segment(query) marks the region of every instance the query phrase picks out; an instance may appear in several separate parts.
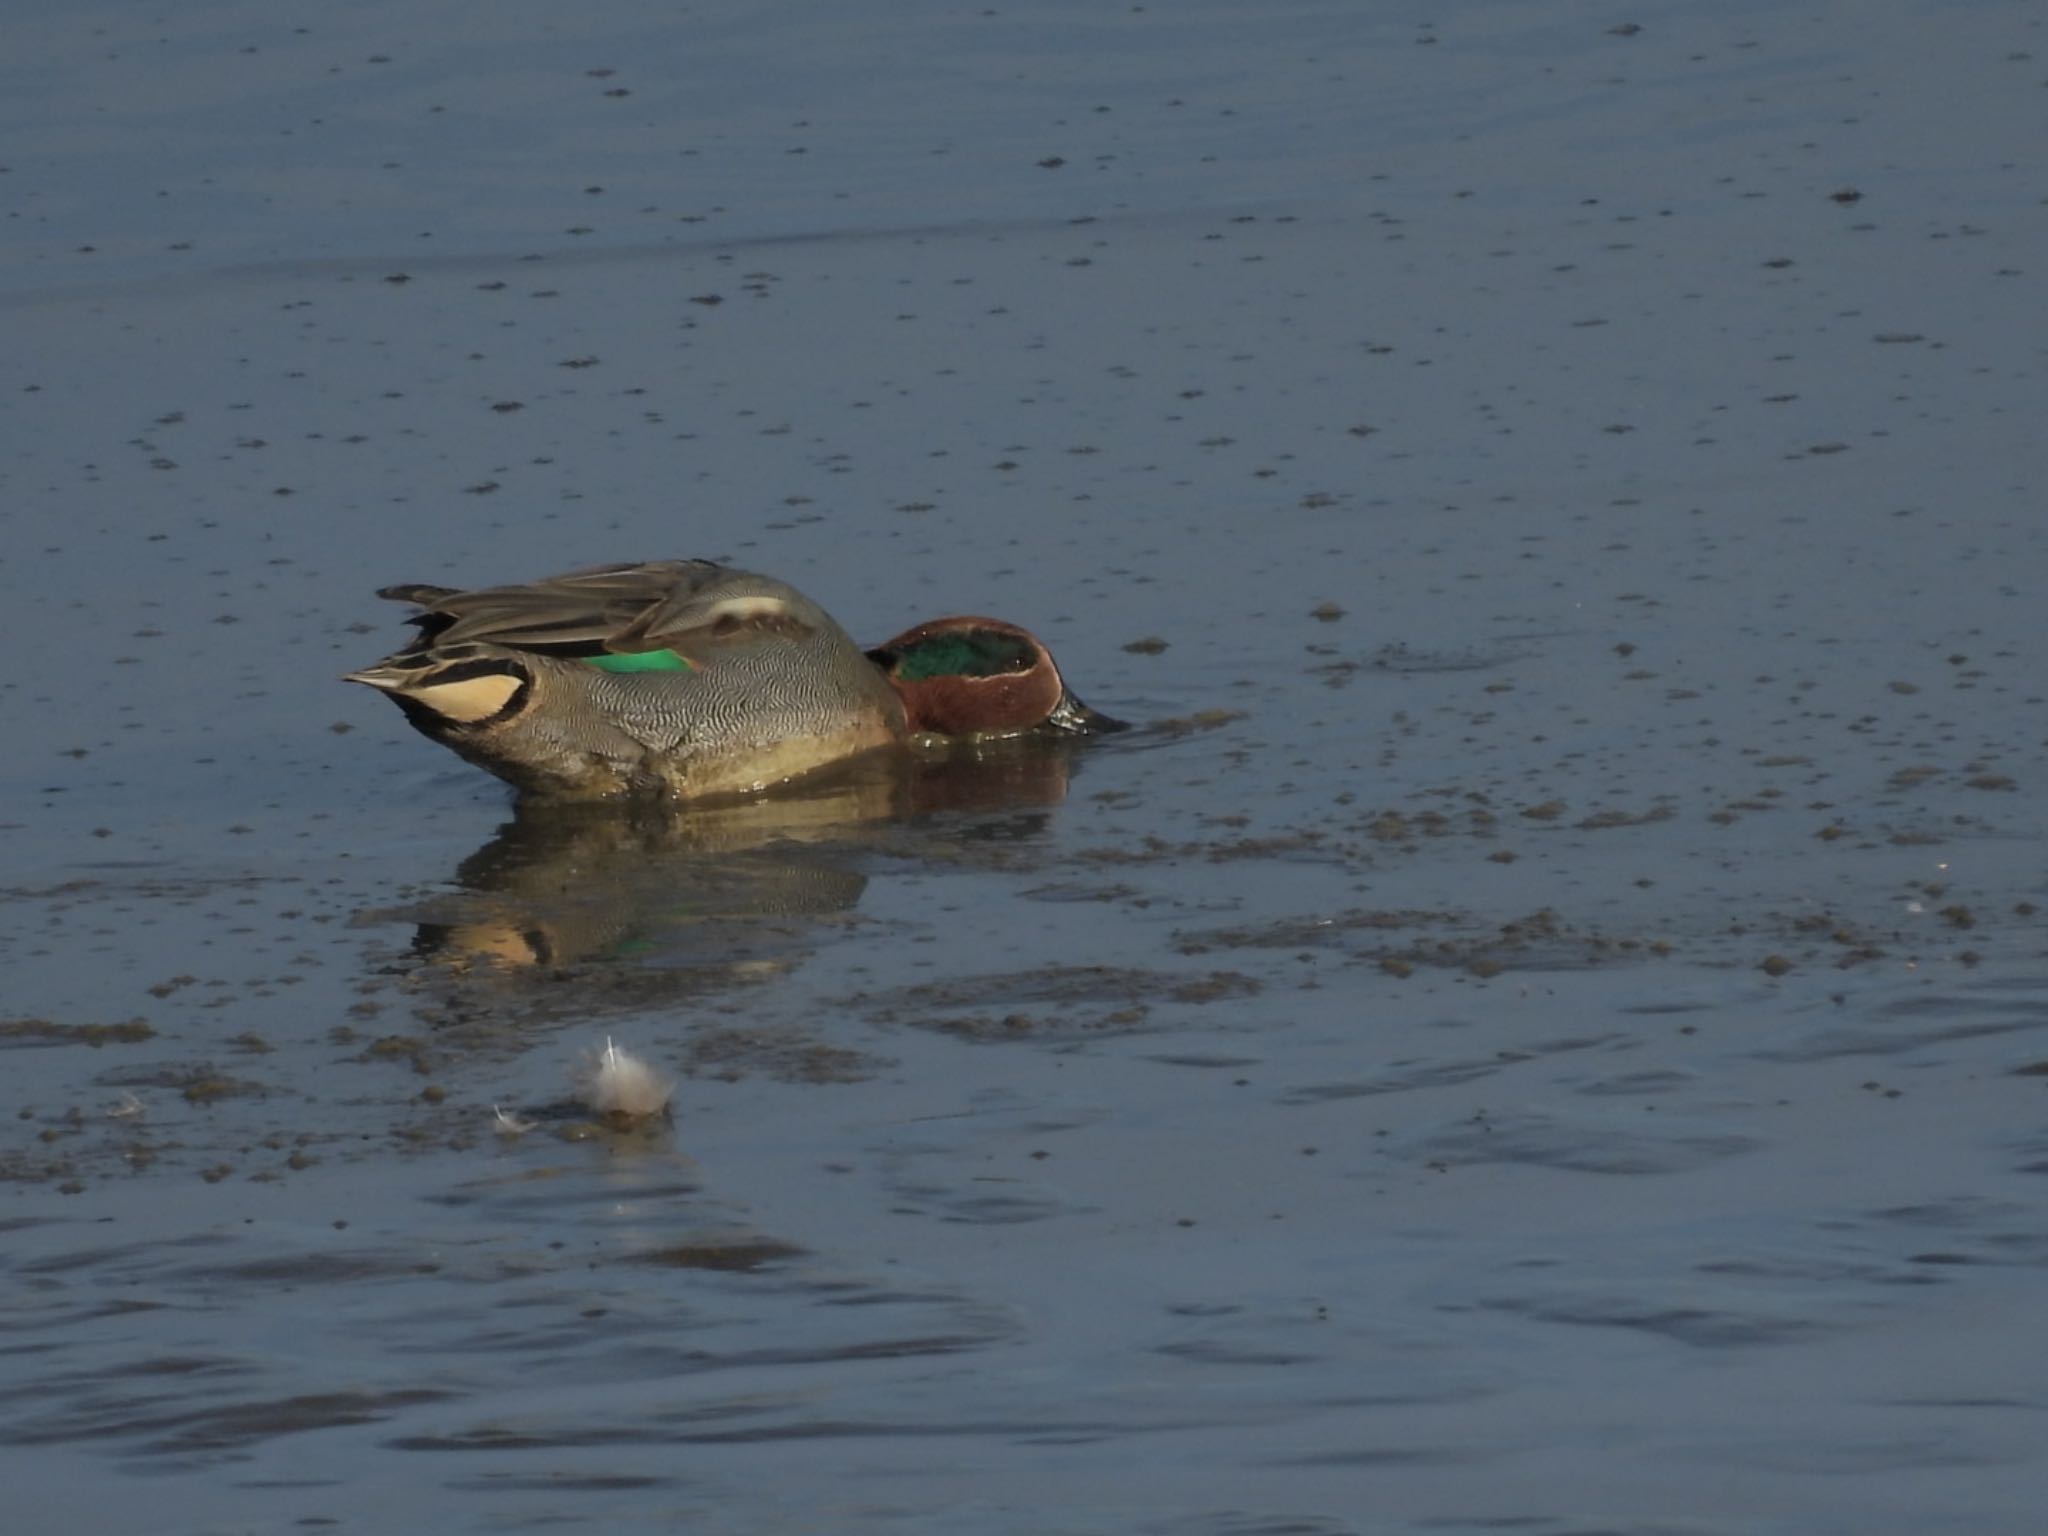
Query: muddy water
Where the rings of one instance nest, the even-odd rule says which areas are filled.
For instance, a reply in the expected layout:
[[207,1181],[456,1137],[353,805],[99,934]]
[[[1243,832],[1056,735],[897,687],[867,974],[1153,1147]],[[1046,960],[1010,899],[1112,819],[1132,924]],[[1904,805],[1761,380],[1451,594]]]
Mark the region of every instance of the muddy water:
[[[2028,171],[2048,53],[2032,6],[1811,3],[1634,15],[1550,0],[1391,12],[1218,3],[1181,6],[694,8],[496,6],[487,40],[466,11],[218,4],[19,7],[5,22],[1,591],[15,664],[0,681],[0,1045],[8,1070],[0,1471],[35,1530],[634,1529],[1079,1532],[2036,1530],[2043,1488],[2048,1032],[2041,763],[2043,201]],[[870,639],[939,611],[996,611],[1046,633],[1084,695],[1141,728],[1078,753],[997,750],[694,817],[528,813],[338,677],[398,634],[381,583],[515,579],[601,559],[717,555],[792,579]],[[679,1078],[673,1122],[609,1132],[575,1105],[570,1074],[609,1035]]]

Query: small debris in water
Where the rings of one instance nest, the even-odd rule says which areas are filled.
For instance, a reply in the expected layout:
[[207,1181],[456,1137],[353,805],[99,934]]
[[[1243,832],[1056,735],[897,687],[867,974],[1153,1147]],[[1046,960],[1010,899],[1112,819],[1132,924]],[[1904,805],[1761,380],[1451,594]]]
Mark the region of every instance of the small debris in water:
[[523,1117],[514,1112],[509,1112],[494,1104],[494,1130],[501,1136],[513,1138],[522,1136],[537,1128],[537,1122]]
[[603,1050],[588,1062],[577,1084],[584,1104],[600,1116],[629,1120],[647,1118],[667,1112],[673,1090],[672,1082],[650,1063],[622,1049],[608,1036]]

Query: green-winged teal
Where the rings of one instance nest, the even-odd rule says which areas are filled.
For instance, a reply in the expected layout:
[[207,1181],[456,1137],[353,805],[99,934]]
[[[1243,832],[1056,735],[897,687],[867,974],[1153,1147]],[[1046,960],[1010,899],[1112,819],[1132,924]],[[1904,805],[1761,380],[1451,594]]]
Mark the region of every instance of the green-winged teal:
[[785,583],[703,560],[594,567],[528,584],[466,591],[430,585],[394,585],[378,595],[419,605],[415,642],[377,664],[346,676],[387,693],[421,732],[526,791],[582,797],[645,791],[686,799],[751,792],[925,733],[959,736],[1114,730],[1120,724],[1087,708],[1067,690],[1047,649],[1026,631],[1001,621],[963,616],[928,622],[865,654],[822,608]]

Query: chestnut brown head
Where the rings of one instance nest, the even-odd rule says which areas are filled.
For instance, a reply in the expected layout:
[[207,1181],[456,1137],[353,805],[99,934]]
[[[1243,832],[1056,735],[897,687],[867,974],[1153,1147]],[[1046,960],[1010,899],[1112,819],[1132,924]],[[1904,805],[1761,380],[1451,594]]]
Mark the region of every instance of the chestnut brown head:
[[1078,735],[1120,730],[1124,724],[1087,707],[1068,689],[1048,649],[1027,630],[1005,621],[978,616],[952,616],[922,623],[867,653],[898,691],[911,730],[960,737],[1017,735],[1039,729]]

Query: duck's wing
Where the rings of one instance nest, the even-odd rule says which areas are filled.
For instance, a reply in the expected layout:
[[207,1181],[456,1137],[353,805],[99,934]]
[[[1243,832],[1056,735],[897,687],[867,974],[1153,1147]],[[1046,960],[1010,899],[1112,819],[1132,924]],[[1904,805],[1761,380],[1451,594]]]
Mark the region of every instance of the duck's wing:
[[643,653],[720,645],[768,634],[801,635],[829,621],[804,598],[780,582],[698,559],[594,567],[531,583],[466,591],[418,583],[382,588],[381,597],[418,604],[424,611],[414,616],[423,642],[438,648],[468,643],[578,655]]

